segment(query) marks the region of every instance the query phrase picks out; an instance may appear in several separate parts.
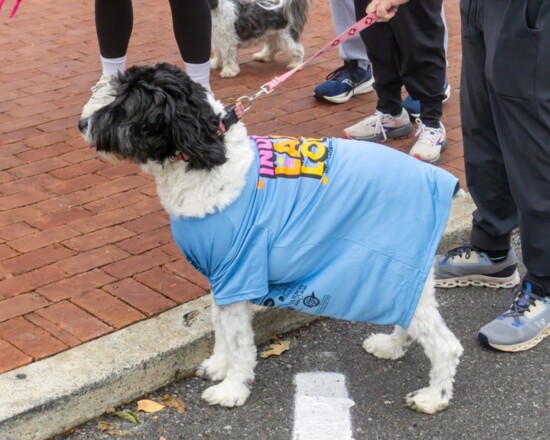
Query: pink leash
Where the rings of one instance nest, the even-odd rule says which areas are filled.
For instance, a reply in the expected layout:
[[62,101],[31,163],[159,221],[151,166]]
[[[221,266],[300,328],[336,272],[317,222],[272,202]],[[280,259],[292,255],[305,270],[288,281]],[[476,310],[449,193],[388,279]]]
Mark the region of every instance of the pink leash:
[[[16,0],[13,6],[9,15],[9,18],[12,18],[15,14],[17,11],[22,0]],[[0,0],[0,10],[1,10],[4,0]]]
[[251,96],[243,96],[237,99],[236,104],[236,112],[239,118],[241,117],[244,112],[250,109],[252,101],[254,100],[263,94],[269,94],[277,87],[312,60],[336,47],[344,41],[349,39],[373,24],[377,21],[377,17],[375,13],[371,13],[353,25],[325,46],[304,62],[280,76],[275,77],[270,81],[261,86],[258,92]]

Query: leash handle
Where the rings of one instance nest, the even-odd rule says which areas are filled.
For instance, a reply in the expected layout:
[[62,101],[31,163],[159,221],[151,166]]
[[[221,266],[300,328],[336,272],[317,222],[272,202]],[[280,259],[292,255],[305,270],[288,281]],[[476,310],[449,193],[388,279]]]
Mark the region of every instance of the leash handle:
[[343,42],[349,39],[373,24],[378,20],[377,16],[374,12],[369,14],[346,30],[304,62],[282,75],[274,78],[270,81],[262,86],[260,89],[266,93],[270,93],[278,86],[299,70],[300,70],[308,63],[322,54],[326,53]]

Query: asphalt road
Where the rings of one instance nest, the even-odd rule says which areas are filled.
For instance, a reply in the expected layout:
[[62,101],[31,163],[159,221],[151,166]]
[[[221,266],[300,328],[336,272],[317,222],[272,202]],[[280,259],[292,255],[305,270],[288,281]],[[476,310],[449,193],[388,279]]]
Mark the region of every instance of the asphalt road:
[[[511,354],[486,349],[477,342],[476,333],[481,326],[502,312],[510,300],[510,291],[478,288],[437,290],[441,311],[449,326],[460,339],[465,349],[456,377],[454,397],[447,411],[431,416],[418,413],[406,408],[402,399],[407,393],[427,385],[429,364],[420,347],[414,344],[404,358],[397,361],[378,360],[365,352],[360,345],[365,336],[377,331],[390,332],[391,328],[326,319],[320,320],[305,328],[282,337],[290,342],[290,349],[282,355],[259,360],[253,392],[244,407],[230,409],[207,406],[199,396],[210,383],[198,378],[188,378],[143,398],[161,401],[162,396],[169,395],[184,401],[187,407],[184,413],[168,408],[153,414],[139,413],[140,424],[134,425],[113,415],[105,415],[90,422],[65,436],[57,436],[55,440],[113,439],[178,440],[199,439],[256,440],[260,439],[289,440],[293,437],[295,418],[295,376],[301,373],[327,372],[343,374],[348,396],[355,404],[350,409],[352,435],[355,440],[418,439],[479,439],[536,440],[550,439],[550,340],[546,340],[528,352]],[[132,402],[116,410],[136,410],[136,403]],[[101,431],[97,426],[112,429]],[[304,440],[323,440],[318,437]]]

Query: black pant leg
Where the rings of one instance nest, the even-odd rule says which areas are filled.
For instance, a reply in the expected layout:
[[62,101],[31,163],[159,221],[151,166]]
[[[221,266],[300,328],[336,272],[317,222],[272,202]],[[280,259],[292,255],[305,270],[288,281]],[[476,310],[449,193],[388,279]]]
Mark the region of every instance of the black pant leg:
[[444,46],[445,25],[441,16],[442,8],[442,0],[412,0],[401,6],[395,17],[389,22],[401,53],[400,75],[407,90],[413,99],[421,100],[421,120],[427,125],[434,128],[439,127],[439,123],[442,113],[442,102],[444,98],[444,87],[446,67],[446,58]]
[[95,0],[95,19],[97,36],[101,55],[106,58],[119,58],[126,55],[133,27],[133,9],[131,0]]
[[484,0],[485,10],[483,25],[488,44],[487,63],[487,83],[498,137],[511,193],[519,212],[519,223],[524,265],[530,275],[544,283],[550,291],[550,0]]
[[467,185],[477,208],[474,212],[471,240],[471,244],[485,250],[504,250],[509,248],[511,231],[518,226],[517,210],[509,188],[508,177],[495,124],[492,104],[487,87],[485,66],[487,55],[487,50],[483,25],[483,3],[477,0],[461,0],[462,65],[460,95],[460,103]]
[[185,62],[195,64],[201,64],[209,61],[211,53],[211,13],[207,0],[170,0],[175,38],[182,57]]
[[[361,32],[361,37],[367,48],[368,56],[373,68],[373,74],[375,81],[375,87],[378,99],[376,110],[395,116],[401,114],[402,108],[401,89],[403,85],[400,74],[400,53],[389,23],[376,23]],[[371,0],[354,0],[356,16],[357,20],[364,18],[366,8]]]

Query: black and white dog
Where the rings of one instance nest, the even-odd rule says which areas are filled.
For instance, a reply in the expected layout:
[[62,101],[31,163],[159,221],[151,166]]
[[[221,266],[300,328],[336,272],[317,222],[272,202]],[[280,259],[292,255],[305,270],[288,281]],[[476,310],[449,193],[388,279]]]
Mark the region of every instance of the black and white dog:
[[304,50],[299,41],[307,19],[308,0],[275,0],[275,2],[263,1],[258,2],[242,0],[209,0],[212,16],[212,37],[213,57],[211,61],[212,68],[217,69],[221,68],[220,77],[236,77],[240,70],[237,57],[239,47],[247,47],[258,44],[264,43],[263,49],[252,56],[254,60],[264,62],[271,62],[279,50],[283,51],[289,58],[288,68],[292,68],[303,62]]
[[[86,141],[105,157],[137,163],[155,178],[161,203],[170,216],[175,239],[187,258],[209,278],[214,296],[213,315],[215,331],[214,354],[199,367],[198,374],[220,382],[204,391],[203,397],[208,403],[229,406],[242,405],[251,393],[256,357],[249,302],[276,306],[289,292],[287,308],[312,310],[329,316],[387,324],[396,324],[392,334],[373,334],[362,343],[366,351],[382,359],[402,358],[413,340],[419,341],[431,363],[430,385],[406,396],[408,407],[430,415],[447,407],[452,396],[454,378],[463,348],[437,311],[431,263],[446,220],[456,181],[450,174],[387,147],[365,142],[333,139],[310,140],[281,137],[250,139],[244,126],[219,101],[175,66],[160,64],[153,67],[132,67],[112,81],[115,92],[112,102],[78,123]],[[280,183],[283,197],[280,202],[268,197]],[[314,201],[331,193],[329,208]],[[431,209],[444,199],[444,216]],[[352,179],[339,188],[338,175]],[[345,297],[351,306],[339,309]],[[396,314],[399,309],[408,312],[407,318]],[[321,280],[312,291],[307,285]],[[340,191],[346,188],[353,191],[344,196]],[[378,155],[387,163],[375,163]],[[359,295],[373,293],[368,300]]]

